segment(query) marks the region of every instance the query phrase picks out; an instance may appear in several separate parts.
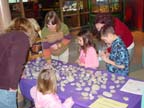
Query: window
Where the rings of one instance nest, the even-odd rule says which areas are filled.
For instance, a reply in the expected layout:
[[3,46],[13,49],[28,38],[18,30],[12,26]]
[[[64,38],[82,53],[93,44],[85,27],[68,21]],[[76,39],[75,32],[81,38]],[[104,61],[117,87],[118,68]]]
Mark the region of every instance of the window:
[[[19,2],[19,0],[8,0],[9,3],[15,3]],[[28,0],[23,0],[23,2],[28,2]]]

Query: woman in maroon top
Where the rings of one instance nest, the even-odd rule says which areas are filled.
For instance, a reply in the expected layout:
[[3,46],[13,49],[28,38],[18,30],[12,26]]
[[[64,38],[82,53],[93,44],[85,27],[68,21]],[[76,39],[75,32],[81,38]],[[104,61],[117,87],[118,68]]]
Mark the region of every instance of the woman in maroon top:
[[0,108],[17,108],[16,101],[16,94],[17,88],[21,75],[23,71],[24,65],[26,61],[27,54],[30,46],[32,45],[35,40],[34,30],[30,23],[27,19],[23,18],[18,18],[14,19],[6,31],[6,32],[0,35],[0,97],[2,97],[2,99],[0,99]]
[[[99,32],[104,25],[106,25],[113,26],[115,30],[116,35],[117,35],[122,39],[126,46],[128,50],[129,54],[129,58],[131,59],[133,54],[134,46],[134,42],[133,37],[130,30],[129,29],[126,25],[117,18],[112,16],[111,14],[107,13],[100,13],[96,15],[94,25],[94,32],[93,32],[96,37],[97,37],[100,41],[101,37]],[[108,50],[110,53],[110,48]]]

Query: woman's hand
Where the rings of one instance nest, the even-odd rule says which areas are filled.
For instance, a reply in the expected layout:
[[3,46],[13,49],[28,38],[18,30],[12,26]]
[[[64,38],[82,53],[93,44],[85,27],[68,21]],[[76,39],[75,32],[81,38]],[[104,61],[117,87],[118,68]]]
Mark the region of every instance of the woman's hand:
[[57,50],[58,49],[58,45],[56,44],[55,44],[50,47],[54,50]]

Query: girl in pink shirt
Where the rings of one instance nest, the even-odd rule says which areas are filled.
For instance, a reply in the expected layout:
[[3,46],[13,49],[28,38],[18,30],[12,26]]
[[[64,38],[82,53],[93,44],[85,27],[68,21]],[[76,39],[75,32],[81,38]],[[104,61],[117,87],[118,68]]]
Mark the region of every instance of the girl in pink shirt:
[[77,61],[76,61],[79,65],[92,68],[97,68],[99,66],[98,55],[95,48],[94,47],[93,41],[92,38],[92,33],[88,30],[83,30],[79,32],[78,37],[78,43],[81,47],[80,51],[80,55]]
[[38,78],[37,85],[31,88],[30,93],[34,101],[35,105],[36,108],[71,108],[74,103],[72,98],[70,97],[66,99],[64,103],[61,102],[61,101],[56,93],[56,87],[57,89],[56,80],[55,71],[54,73],[53,69],[47,69],[43,70],[39,75]]

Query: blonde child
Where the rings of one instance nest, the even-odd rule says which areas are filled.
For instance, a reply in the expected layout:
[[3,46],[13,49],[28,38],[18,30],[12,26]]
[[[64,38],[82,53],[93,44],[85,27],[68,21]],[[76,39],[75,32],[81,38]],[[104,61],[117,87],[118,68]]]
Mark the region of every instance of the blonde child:
[[61,101],[56,93],[56,90],[57,86],[55,73],[53,69],[47,69],[43,70],[39,75],[38,78],[37,85],[31,88],[30,93],[34,101],[35,105],[36,108],[71,108],[74,103],[72,98],[70,97],[66,99],[64,103],[61,103]]
[[81,30],[78,35],[78,44],[79,44],[81,48],[80,49],[80,55],[77,61],[76,61],[78,64],[86,67],[95,68],[99,67],[98,55],[95,48],[94,47],[93,41],[92,39],[92,35],[90,31],[88,30]]
[[29,54],[28,60],[36,59],[37,58],[42,56],[42,52],[41,39],[40,40],[41,34],[41,30],[40,26],[37,21],[36,19],[32,18],[28,18],[28,19],[33,27],[35,31],[35,36],[37,36],[36,41],[32,46],[30,49]]

